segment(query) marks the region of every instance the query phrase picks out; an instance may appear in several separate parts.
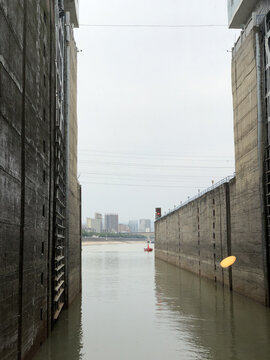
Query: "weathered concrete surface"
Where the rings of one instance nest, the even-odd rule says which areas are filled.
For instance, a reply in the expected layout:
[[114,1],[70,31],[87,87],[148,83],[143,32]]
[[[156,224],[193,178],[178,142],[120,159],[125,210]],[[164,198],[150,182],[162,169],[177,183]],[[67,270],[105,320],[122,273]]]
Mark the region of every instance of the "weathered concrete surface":
[[19,291],[19,258],[20,252],[21,184],[21,124],[22,102],[22,77],[23,41],[22,37],[23,31],[23,2],[14,2],[13,6],[7,1],[0,1],[0,8],[0,124],[0,359],[15,359],[17,354],[18,333]]
[[173,264],[194,273],[210,279],[216,281],[229,285],[229,273],[223,271],[219,264],[222,258],[228,255],[227,240],[227,219],[226,196],[226,184],[223,185],[204,195],[196,200],[189,203],[168,216],[164,217],[155,223],[155,252],[156,256]]
[[69,47],[67,48],[69,59],[68,63],[70,67],[69,72],[69,79],[67,95],[69,96],[69,135],[68,168],[68,230],[69,252],[67,268],[68,268],[68,303],[72,302],[76,296],[81,290],[81,265],[80,261],[81,255],[81,224],[80,213],[81,193],[77,178],[77,141],[78,135],[77,112],[77,49],[72,30],[70,28],[70,36]]
[[231,187],[231,218],[232,240],[232,252],[238,259],[233,268],[233,286],[235,290],[251,297],[261,302],[265,300],[264,274],[263,265],[262,238],[264,236],[263,221],[263,213],[260,202],[260,179],[258,155],[258,120],[257,97],[257,86],[255,29],[253,29],[246,38],[232,60],[232,83],[234,118],[234,139],[235,143],[236,175],[235,187]]
[[[233,52],[232,69],[232,84],[234,115],[234,130],[236,177],[228,184],[220,187],[206,194],[155,223],[156,239],[156,256],[202,276],[221,282],[229,286],[235,291],[262,303],[266,303],[267,295],[267,273],[264,268],[264,243],[265,231],[263,223],[263,205],[260,198],[260,175],[258,149],[258,114],[257,91],[256,52],[255,40],[256,28],[253,28],[243,40],[238,50]],[[223,271],[219,265],[220,260],[230,254],[235,255],[237,260],[233,267],[231,277],[228,269]]]
[[[53,167],[55,112],[55,32],[54,2],[47,0],[0,0],[0,182],[0,360],[23,359],[31,356],[51,330],[52,316],[52,287],[51,280],[52,276],[53,214],[53,195],[54,176]],[[68,258],[71,262],[69,282],[66,286],[66,290],[70,288],[71,301],[80,290],[80,242],[80,198],[78,189],[76,169],[77,143],[77,119],[73,115],[73,129],[70,135],[71,153],[74,159],[70,168],[72,182],[70,188],[73,198],[70,211],[72,220],[69,225],[72,239],[68,248]],[[74,59],[73,64],[73,79],[71,83],[73,98],[70,108],[76,108],[76,63]]]
[[[23,120],[25,129],[24,138],[24,159],[25,163],[23,167],[25,187],[23,190],[24,196],[23,241],[22,268],[23,272],[22,277],[21,314],[22,318],[21,329],[21,354],[22,358],[29,354],[34,346],[45,339],[48,327],[47,320],[47,311],[50,311],[47,302],[47,290],[40,278],[47,279],[47,257],[42,254],[41,247],[43,241],[46,248],[48,243],[49,217],[49,176],[50,172],[49,161],[49,146],[50,142],[49,129],[49,121],[44,121],[42,108],[50,109],[50,94],[48,90],[50,81],[48,50],[50,46],[49,40],[51,30],[44,20],[44,11],[48,14],[48,3],[40,1],[32,1],[27,4],[25,38],[25,93],[24,97],[25,115]],[[43,172],[48,175],[43,178]]]

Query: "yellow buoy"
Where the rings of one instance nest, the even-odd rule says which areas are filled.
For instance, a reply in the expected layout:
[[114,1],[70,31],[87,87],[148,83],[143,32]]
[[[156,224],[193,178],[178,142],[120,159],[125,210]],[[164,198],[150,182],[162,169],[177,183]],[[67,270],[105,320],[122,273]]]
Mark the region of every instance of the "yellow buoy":
[[226,268],[232,265],[233,265],[236,260],[236,257],[234,256],[230,256],[224,259],[220,262],[221,267]]

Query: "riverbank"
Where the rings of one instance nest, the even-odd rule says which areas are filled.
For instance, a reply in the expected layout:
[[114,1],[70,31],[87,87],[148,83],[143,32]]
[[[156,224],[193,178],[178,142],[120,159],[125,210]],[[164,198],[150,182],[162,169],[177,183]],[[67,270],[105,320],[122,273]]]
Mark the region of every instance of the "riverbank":
[[136,243],[137,244],[146,244],[147,241],[145,240],[131,239],[108,239],[110,240],[102,239],[95,239],[83,238],[82,241],[82,246],[99,245],[108,245],[125,244],[132,244]]

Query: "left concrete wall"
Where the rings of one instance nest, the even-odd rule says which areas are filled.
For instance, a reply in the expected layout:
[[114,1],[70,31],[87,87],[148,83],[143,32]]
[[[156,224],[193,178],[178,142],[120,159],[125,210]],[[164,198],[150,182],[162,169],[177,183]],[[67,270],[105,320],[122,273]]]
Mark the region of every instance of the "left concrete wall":
[[[56,124],[55,57],[56,42],[55,37],[55,19],[59,16],[56,12],[58,1],[40,0],[0,0],[0,185],[0,360],[31,358],[33,354],[48,335],[54,322],[52,313],[53,291],[53,269],[52,248],[54,244],[53,213],[55,199],[54,186],[56,180],[54,170],[55,137],[54,132]],[[67,256],[65,260],[66,271],[70,274],[69,280],[65,285],[65,292],[73,295],[66,300],[66,307],[80,291],[81,283],[80,197],[76,169],[77,164],[74,160],[68,170],[72,184],[68,188],[74,198],[67,209],[73,215],[69,227],[72,240],[65,239]],[[74,117],[70,138],[72,158],[77,159],[77,137],[73,128],[78,126]],[[71,88],[74,95],[69,107],[71,113],[76,111],[71,109],[76,106],[76,63],[74,60]]]
[[67,304],[70,304],[81,290],[81,264],[80,260],[81,256],[81,221],[80,217],[81,197],[80,184],[78,183],[77,164],[78,131],[77,112],[77,49],[72,26],[70,22],[69,12],[66,17],[66,42],[67,44],[65,62],[66,62],[66,85],[65,89],[66,103],[67,133],[67,140],[68,144],[67,149],[67,172],[68,176],[67,197],[67,218],[68,246],[67,267],[68,271],[67,288]]
[[13,359],[17,357],[18,334],[19,290],[20,227],[21,219],[21,157],[22,107],[23,73],[22,65],[23,57],[24,3],[19,1],[12,5],[7,1],[1,1],[0,6],[0,120],[0,241],[0,358],[5,359]]
[[22,358],[31,353],[37,344],[45,339],[48,329],[47,317],[48,301],[46,281],[48,272],[49,214],[50,182],[50,146],[51,106],[53,106],[50,89],[54,79],[51,65],[54,58],[50,55],[53,25],[50,21],[50,1],[0,1],[0,8],[0,164],[0,273],[0,359]]
[[49,228],[50,210],[49,206],[50,192],[50,179],[52,175],[50,167],[50,146],[51,142],[50,129],[54,120],[50,115],[50,110],[54,105],[53,96],[50,92],[54,82],[54,73],[51,65],[52,57],[50,53],[53,31],[53,26],[50,22],[50,15],[51,9],[48,1],[24,1],[24,46],[23,51],[24,55],[23,66],[24,66],[22,104],[22,145],[21,150],[22,158],[21,223],[21,235],[20,244],[21,250],[20,261],[21,293],[19,297],[19,328],[18,351],[21,358],[31,354],[47,336],[48,326],[48,312],[50,311],[48,302],[46,280],[50,270],[47,266],[50,239]]

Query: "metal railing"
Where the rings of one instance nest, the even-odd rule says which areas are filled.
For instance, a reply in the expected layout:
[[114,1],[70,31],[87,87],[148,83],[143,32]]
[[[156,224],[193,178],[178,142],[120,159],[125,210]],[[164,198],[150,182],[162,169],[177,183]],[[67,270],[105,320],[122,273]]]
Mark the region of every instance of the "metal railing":
[[155,220],[157,221],[173,213],[181,208],[185,206],[189,203],[199,198],[205,194],[217,188],[222,185],[222,184],[227,183],[234,178],[235,178],[235,173],[234,175],[228,176],[225,178],[216,183],[200,192],[196,195],[191,198],[190,198],[184,202],[181,203],[181,204],[159,218]]

